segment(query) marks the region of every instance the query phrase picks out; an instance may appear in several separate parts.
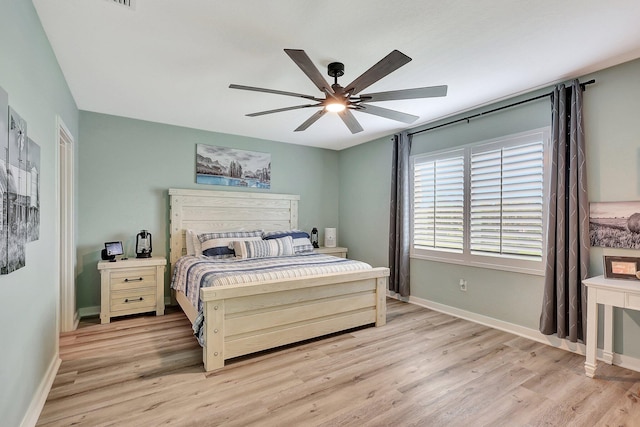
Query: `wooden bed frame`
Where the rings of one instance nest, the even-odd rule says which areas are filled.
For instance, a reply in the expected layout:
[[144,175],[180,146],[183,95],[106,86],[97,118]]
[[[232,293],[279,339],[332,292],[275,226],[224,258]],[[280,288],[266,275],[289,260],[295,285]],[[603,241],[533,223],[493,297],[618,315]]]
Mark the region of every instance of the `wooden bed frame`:
[[[386,322],[386,300],[388,268],[381,267],[368,270],[273,281],[263,281],[249,284],[202,288],[200,293],[204,306],[206,346],[202,349],[205,371],[222,368],[228,359],[364,325],[384,326]],[[208,231],[224,231],[261,229],[268,231],[293,229],[298,227],[298,196],[281,194],[199,190],[169,189],[170,203],[170,261],[172,269],[179,257],[186,253],[185,230]],[[191,321],[195,320],[197,312],[182,292],[175,292],[176,299]]]

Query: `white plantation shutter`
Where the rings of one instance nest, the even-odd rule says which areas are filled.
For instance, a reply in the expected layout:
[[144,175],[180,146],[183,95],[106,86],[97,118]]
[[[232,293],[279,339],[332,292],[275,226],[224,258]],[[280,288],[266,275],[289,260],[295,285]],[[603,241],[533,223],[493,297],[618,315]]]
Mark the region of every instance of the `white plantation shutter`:
[[414,162],[414,176],[413,199],[414,203],[413,242],[415,248],[430,248],[462,252],[464,239],[464,157],[461,153],[452,157],[444,159],[425,159]]
[[514,256],[538,260],[542,260],[542,247],[543,219],[542,214],[543,192],[543,141],[471,153],[470,252]]
[[413,174],[412,257],[535,274],[544,274],[545,235],[545,147],[549,139],[549,129],[545,128],[508,136],[450,151],[412,156]]

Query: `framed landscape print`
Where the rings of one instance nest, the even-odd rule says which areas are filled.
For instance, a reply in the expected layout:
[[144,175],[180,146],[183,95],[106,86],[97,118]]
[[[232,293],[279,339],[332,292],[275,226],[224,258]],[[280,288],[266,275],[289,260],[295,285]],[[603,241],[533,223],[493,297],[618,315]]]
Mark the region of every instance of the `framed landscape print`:
[[271,155],[266,153],[242,150],[201,144],[197,144],[196,151],[196,183],[218,185],[270,189],[271,167]]
[[590,219],[589,230],[591,246],[633,249],[640,249],[640,201],[632,201],[630,202],[594,202],[590,203]]

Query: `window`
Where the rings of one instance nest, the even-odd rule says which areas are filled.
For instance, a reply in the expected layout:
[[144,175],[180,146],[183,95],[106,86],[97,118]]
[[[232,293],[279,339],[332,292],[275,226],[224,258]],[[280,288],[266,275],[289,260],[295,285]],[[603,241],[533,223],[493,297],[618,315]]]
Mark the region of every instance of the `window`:
[[460,149],[412,157],[413,184],[412,193],[412,253],[413,257],[537,274],[543,274],[545,223],[544,213],[545,175],[545,147],[549,139],[549,131],[545,129],[509,136],[488,142],[479,143]]
[[446,154],[443,158],[434,158],[414,163],[414,191],[413,210],[414,216],[413,237],[414,247],[436,249],[458,253],[463,253],[464,225],[464,152],[455,152]]

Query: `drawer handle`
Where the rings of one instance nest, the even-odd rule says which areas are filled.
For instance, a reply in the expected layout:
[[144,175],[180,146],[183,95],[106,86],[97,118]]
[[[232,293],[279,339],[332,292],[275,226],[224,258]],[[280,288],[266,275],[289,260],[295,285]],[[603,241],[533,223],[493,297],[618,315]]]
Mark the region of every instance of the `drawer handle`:
[[133,302],[142,301],[145,299],[142,297],[140,297],[136,299],[130,299],[126,298],[124,302],[126,303]]
[[134,279],[129,279],[127,278],[123,281],[127,282],[130,282],[143,281],[143,279],[141,276],[140,278]]

